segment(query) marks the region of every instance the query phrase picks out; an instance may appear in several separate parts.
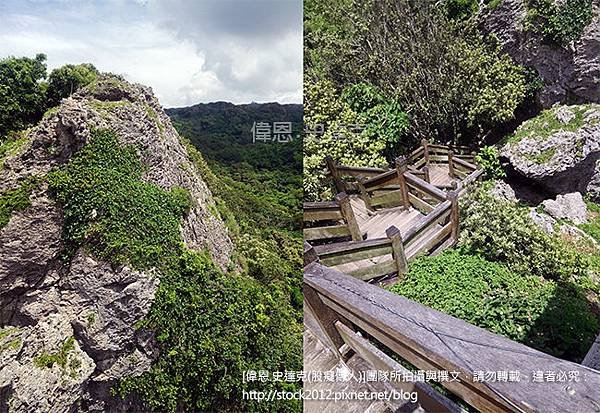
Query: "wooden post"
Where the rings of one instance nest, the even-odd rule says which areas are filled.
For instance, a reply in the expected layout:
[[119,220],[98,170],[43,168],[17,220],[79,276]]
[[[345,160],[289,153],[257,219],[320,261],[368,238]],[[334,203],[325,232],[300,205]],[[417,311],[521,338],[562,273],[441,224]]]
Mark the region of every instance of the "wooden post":
[[392,244],[392,255],[396,264],[398,270],[398,274],[400,278],[407,272],[408,266],[407,260],[405,255],[403,243],[400,231],[397,227],[393,226],[386,229],[386,236],[391,240]]
[[424,174],[424,180],[429,183],[431,183],[429,170],[428,166],[424,166],[422,169],[422,170]]
[[339,318],[336,313],[324,304],[317,291],[305,283],[304,282],[303,288],[305,311],[310,311],[314,317],[324,334],[329,346],[339,360],[344,360],[339,350],[345,343],[335,326],[336,322],[340,321],[344,321]]
[[429,151],[428,142],[426,139],[422,139],[421,143],[424,149],[424,153],[425,165],[429,167],[430,161],[429,157],[430,159]]
[[406,157],[400,156],[395,159],[395,161],[401,194],[401,198],[403,206],[407,211],[410,207],[410,202],[406,180],[404,174],[407,170],[407,166]]
[[451,237],[454,243],[458,241],[459,227],[459,216],[458,195],[456,190],[447,192],[447,198],[451,203],[450,222],[451,220]]
[[318,261],[318,256],[313,246],[311,245],[306,241],[304,243],[304,266],[306,266],[315,261]]
[[357,177],[357,186],[358,186],[361,197],[361,198],[364,202],[366,207],[369,211],[373,211],[374,210],[372,206],[370,201],[370,197],[363,183],[367,180],[364,176],[360,175],[358,176]]
[[448,163],[449,175],[452,179],[453,178],[455,177],[453,161],[453,151],[449,150],[448,153]]
[[337,194],[335,200],[339,203],[342,215],[346,221],[353,241],[361,241],[362,239],[361,233],[353,211],[350,203],[350,199],[348,195],[344,192]]
[[339,174],[334,161],[329,155],[325,159],[328,168],[333,181],[336,188],[337,193],[345,192],[345,185]]

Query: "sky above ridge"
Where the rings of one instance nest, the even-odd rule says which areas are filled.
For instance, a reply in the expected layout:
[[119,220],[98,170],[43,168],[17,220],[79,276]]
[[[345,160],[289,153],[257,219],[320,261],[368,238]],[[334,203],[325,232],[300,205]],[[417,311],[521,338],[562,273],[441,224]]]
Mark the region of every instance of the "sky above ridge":
[[151,86],[164,107],[177,107],[222,100],[237,103],[261,102],[302,103],[302,0],[106,0],[102,1],[42,0],[0,0],[0,58],[11,56],[33,56],[38,53],[46,53],[49,71],[66,63],[93,63],[99,70],[121,74],[128,80]]

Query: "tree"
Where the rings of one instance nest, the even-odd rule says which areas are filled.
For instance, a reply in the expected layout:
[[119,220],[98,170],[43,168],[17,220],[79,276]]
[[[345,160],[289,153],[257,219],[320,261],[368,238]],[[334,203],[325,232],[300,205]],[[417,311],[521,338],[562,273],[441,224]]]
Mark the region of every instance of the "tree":
[[503,54],[494,42],[483,38],[470,21],[455,21],[447,17],[445,8],[435,1],[389,0],[337,0],[327,3],[307,2],[305,33],[306,69],[309,78],[331,80],[337,89],[343,90],[346,86],[365,82],[377,87],[388,96],[394,97],[410,118],[410,134],[416,137],[470,143],[477,140],[495,126],[511,119],[514,111],[525,95],[524,70]]
[[59,104],[62,99],[68,97],[79,88],[93,82],[99,74],[98,70],[90,63],[84,63],[77,65],[67,64],[59,68],[55,69],[50,73],[48,83],[47,97],[49,106],[55,106]]
[[42,81],[46,78],[46,55],[40,53],[33,58],[22,57],[18,58],[10,57],[0,60],[0,141],[11,131],[15,131],[26,127],[40,118],[46,108],[45,101],[46,83]]

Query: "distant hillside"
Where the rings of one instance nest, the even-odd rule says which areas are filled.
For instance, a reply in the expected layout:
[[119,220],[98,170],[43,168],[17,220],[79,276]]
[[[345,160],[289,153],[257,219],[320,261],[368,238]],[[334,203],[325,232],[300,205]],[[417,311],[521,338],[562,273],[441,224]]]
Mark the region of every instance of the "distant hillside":
[[[246,162],[254,167],[262,169],[270,169],[291,168],[300,171],[301,167],[301,145],[299,141],[299,135],[301,131],[303,113],[301,104],[257,103],[238,105],[225,102],[216,102],[205,104],[198,104],[190,107],[166,109],[166,111],[180,133],[189,138],[192,142],[207,158],[227,164]],[[290,143],[254,143],[251,129],[255,122],[266,122],[272,126],[274,122],[292,122],[294,142]]]

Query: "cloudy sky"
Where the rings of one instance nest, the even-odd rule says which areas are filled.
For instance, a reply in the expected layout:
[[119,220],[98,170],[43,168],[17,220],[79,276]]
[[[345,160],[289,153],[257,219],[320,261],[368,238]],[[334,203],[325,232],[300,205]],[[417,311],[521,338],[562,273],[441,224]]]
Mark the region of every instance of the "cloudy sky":
[[237,103],[262,102],[302,103],[302,0],[109,0],[85,1],[63,0],[0,0],[0,58],[8,56],[33,56],[37,53],[47,53],[49,70],[67,63],[91,62],[100,70],[122,74],[129,80],[152,86],[164,107],[176,107],[221,100]]

